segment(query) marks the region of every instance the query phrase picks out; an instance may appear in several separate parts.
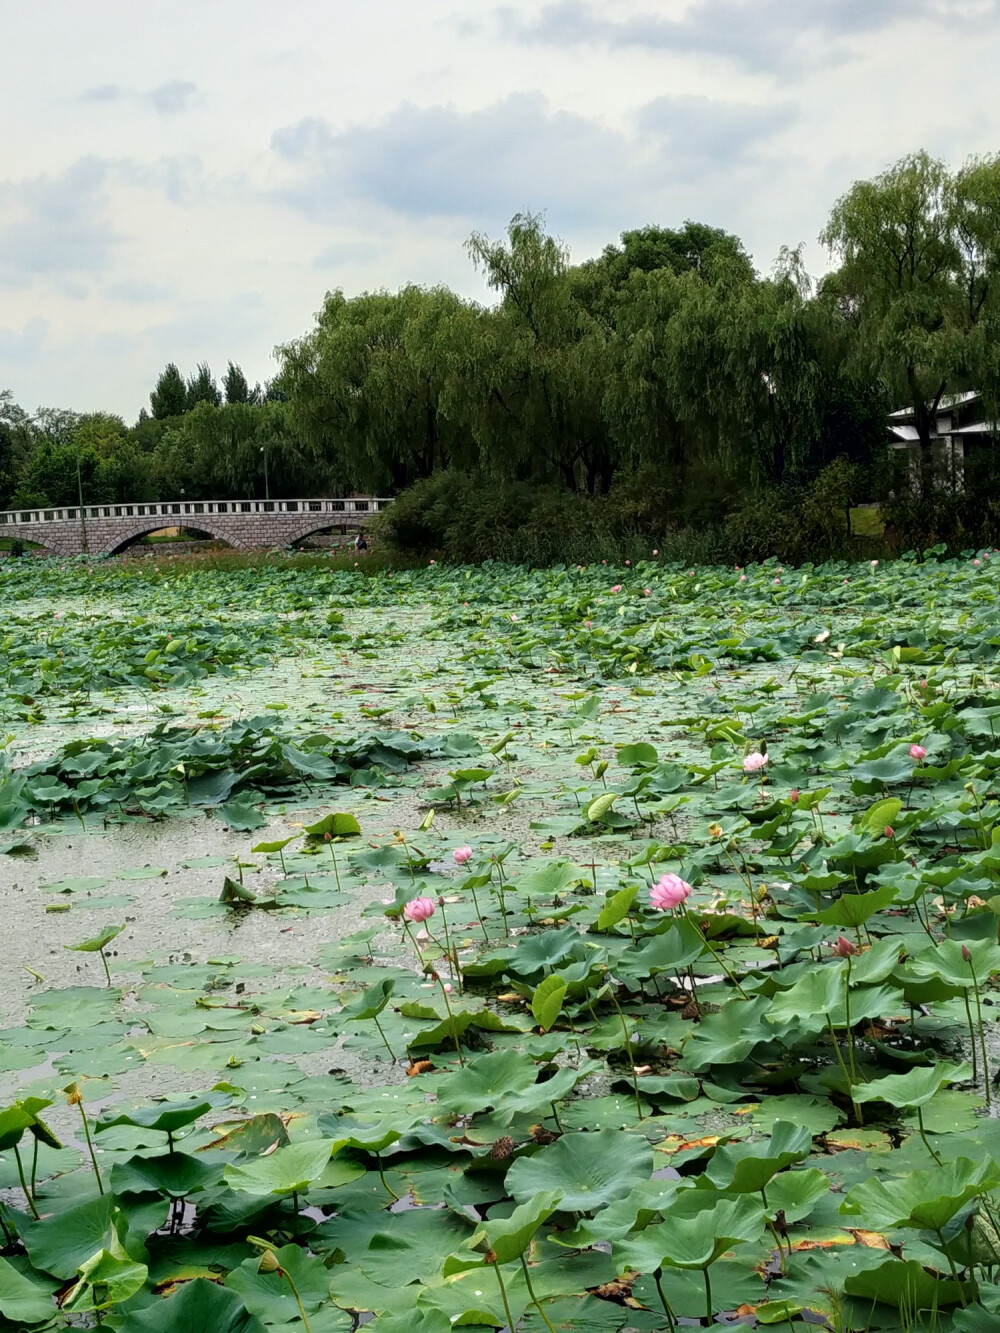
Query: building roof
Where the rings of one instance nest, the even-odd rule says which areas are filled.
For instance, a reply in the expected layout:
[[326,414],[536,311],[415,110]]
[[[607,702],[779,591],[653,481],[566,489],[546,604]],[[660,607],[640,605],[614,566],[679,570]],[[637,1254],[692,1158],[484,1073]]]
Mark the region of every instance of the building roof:
[[[970,403],[981,398],[981,391],[970,391],[962,393],[943,396],[938,405],[938,411],[944,411]],[[903,420],[914,416],[913,408],[901,408],[889,414],[891,420]]]

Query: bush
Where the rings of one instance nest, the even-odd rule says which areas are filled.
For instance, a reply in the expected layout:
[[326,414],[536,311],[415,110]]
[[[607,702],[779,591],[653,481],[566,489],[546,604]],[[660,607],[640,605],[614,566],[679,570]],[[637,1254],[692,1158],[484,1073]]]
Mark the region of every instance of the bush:
[[532,565],[590,563],[602,559],[618,562],[648,558],[655,547],[662,559],[687,563],[748,563],[776,557],[789,563],[873,554],[873,544],[849,535],[849,514],[857,483],[857,468],[843,460],[836,460],[809,486],[752,492],[733,508],[736,483],[721,484],[716,476],[699,485],[688,475],[689,491],[680,494],[676,480],[666,471],[649,468],[618,481],[604,498],[554,488],[507,482],[453,470],[442,471],[405,490],[373,523],[373,530],[390,550],[412,556],[436,557],[460,564],[492,559]]

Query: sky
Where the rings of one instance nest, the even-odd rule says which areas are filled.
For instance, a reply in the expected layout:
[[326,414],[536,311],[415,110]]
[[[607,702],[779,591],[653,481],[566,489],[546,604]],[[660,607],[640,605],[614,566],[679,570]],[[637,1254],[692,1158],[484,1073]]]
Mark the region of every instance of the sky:
[[830,261],[817,238],[833,203],[852,184],[922,147],[956,167],[971,155],[1000,152],[1000,0],[510,0],[172,0],[0,1],[5,59],[0,101],[5,132],[0,162],[0,384],[23,405],[113,411],[133,422],[167,361],[189,374],[204,360],[220,378],[232,358],[254,382],[275,374],[274,348],[308,332],[327,292],[444,284],[473,300],[491,299],[463,248],[473,230],[497,237],[517,211],[538,211],[579,262],[633,227],[701,221],[738,233],[765,274],[782,246],[804,244],[807,269],[820,274]]

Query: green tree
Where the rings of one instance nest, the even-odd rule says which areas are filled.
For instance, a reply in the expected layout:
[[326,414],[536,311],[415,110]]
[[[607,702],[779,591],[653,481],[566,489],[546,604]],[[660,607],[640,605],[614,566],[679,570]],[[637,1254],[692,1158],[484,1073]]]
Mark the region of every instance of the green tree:
[[222,400],[220,392],[207,362],[200,362],[197,367],[195,374],[188,379],[186,387],[186,409],[189,411],[200,403],[207,403],[213,406],[219,406]]
[[240,367],[230,360],[223,381],[223,389],[226,405],[244,404],[250,401],[250,389],[244,373]]
[[449,291],[409,286],[396,293],[367,293],[349,300],[339,291],[328,294],[314,330],[304,338],[277,350],[282,372],[268,388],[268,399],[287,398],[286,427],[323,463],[338,487],[397,488],[448,464],[453,457],[460,427],[441,411],[441,396],[450,365],[446,349],[450,324],[462,315],[463,303]]
[[171,362],[167,365],[158,378],[156,385],[150,396],[150,405],[153,418],[163,420],[182,415],[187,409],[187,387],[176,364]]
[[970,160],[955,176],[940,162],[923,151],[904,158],[872,181],[856,182],[835,206],[821,238],[840,261],[840,268],[824,283],[824,295],[839,302],[859,331],[855,349],[868,373],[884,379],[896,399],[913,409],[921,456],[921,492],[928,496],[935,487],[933,441],[938,410],[946,396],[968,388],[983,374],[994,370],[995,331],[1000,303],[1000,157]]
[[18,489],[21,473],[35,441],[35,431],[29,415],[15,402],[11,391],[3,389],[0,393],[0,508],[7,508],[12,502],[12,498]]
[[[601,406],[609,365],[607,324],[577,295],[563,244],[545,233],[539,217],[520,213],[509,223],[506,240],[493,241],[476,232],[466,245],[474,264],[502,298],[498,307],[478,319],[478,336],[470,341],[458,372],[465,384],[460,407],[467,416],[485,464],[499,474],[520,479],[558,477],[567,488],[606,493],[614,472],[613,446]],[[459,407],[454,391],[447,401]]]

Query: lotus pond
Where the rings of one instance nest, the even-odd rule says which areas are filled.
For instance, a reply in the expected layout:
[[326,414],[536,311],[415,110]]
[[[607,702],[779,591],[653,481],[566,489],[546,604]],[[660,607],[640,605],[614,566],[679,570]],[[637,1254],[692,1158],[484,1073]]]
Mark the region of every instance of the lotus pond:
[[999,557],[983,552],[960,560],[737,570],[667,566],[340,571],[273,558],[252,569],[14,560],[0,564],[0,876],[7,958],[0,1000],[0,1328],[207,1333],[442,1333],[453,1328],[627,1333],[715,1324],[800,1330],[994,1330],[1000,1317],[1000,1013]]

